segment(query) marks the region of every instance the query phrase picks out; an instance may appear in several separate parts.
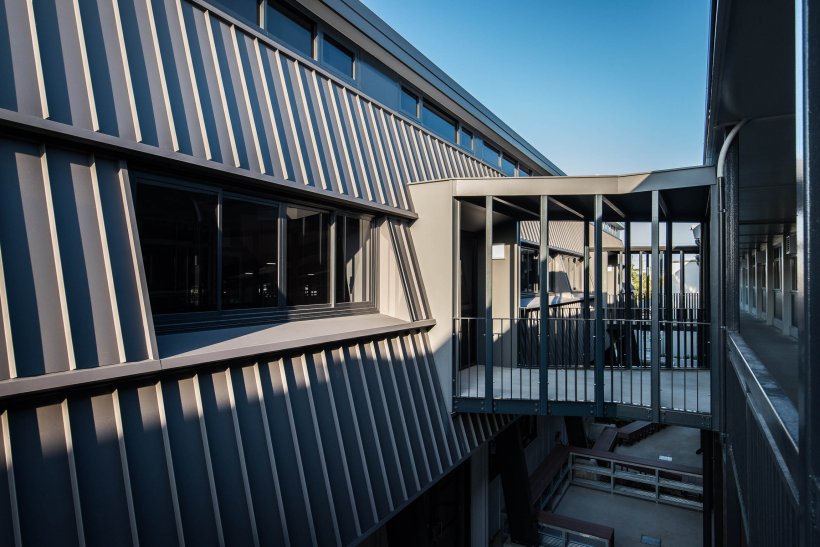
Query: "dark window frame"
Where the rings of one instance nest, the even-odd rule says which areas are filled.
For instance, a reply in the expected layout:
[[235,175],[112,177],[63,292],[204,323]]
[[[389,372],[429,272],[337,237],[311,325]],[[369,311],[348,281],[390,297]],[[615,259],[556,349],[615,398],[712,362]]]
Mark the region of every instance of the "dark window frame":
[[[135,206],[140,186],[145,185],[201,193],[217,197],[216,285],[216,310],[163,313],[152,313],[157,332],[187,331],[249,324],[270,323],[362,313],[378,313],[378,246],[379,216],[360,212],[333,208],[303,201],[239,193],[215,184],[206,184],[141,173],[136,173],[132,178],[131,188]],[[225,308],[222,304],[223,247],[222,226],[223,201],[225,199],[243,201],[276,207],[278,218],[278,241],[277,258],[279,299],[274,307]],[[287,239],[286,212],[288,207],[293,207],[327,213],[329,217],[327,253],[328,257],[328,302],[319,304],[289,305],[286,300],[287,288]],[[362,302],[337,302],[335,295],[335,237],[335,224],[338,216],[369,220],[371,225],[368,272],[369,292],[367,300]],[[150,287],[146,287],[150,301]],[[135,208],[135,214],[138,219],[140,214]]]

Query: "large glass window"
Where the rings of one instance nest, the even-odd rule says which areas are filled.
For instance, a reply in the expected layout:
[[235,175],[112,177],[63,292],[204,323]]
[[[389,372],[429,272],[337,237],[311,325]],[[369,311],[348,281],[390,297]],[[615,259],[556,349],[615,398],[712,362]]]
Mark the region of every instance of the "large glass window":
[[137,221],[152,311],[158,314],[216,310],[216,292],[217,219],[218,195],[144,184],[138,188],[136,195]]
[[222,218],[223,249],[222,254],[222,302],[224,308],[248,308],[277,306],[278,299],[278,206],[230,199],[225,199],[223,203]]
[[333,40],[325,36],[323,48],[323,59],[324,63],[333,68],[342,74],[352,79],[354,76],[354,54]]
[[455,143],[456,137],[456,122],[430,105],[425,101],[422,105],[422,121],[425,126],[438,135],[451,142]]
[[281,41],[295,50],[309,57],[313,58],[313,45],[315,33],[315,23],[282,1],[270,0],[268,4],[266,22],[268,31]]
[[[311,305],[321,308],[346,308],[350,304],[372,303],[375,295],[373,219],[367,215],[336,213],[335,225],[331,225],[332,212],[225,193],[218,188],[204,189],[141,181],[135,188],[136,215],[152,309],[162,327],[192,321],[191,312],[211,312],[200,316],[200,321],[221,321],[228,318],[240,320],[269,312],[271,319],[297,317],[304,312],[286,307]],[[252,316],[235,310],[257,310]],[[316,309],[310,309],[310,317],[315,317]]]
[[371,221],[366,219],[337,215],[335,224],[336,238],[336,278],[335,293],[337,302],[365,302],[370,300],[371,290],[370,268],[372,243],[371,234]]
[[313,210],[294,207],[287,207],[286,219],[287,237],[286,269],[287,275],[287,304],[292,305],[321,304],[329,304],[329,266],[329,214]]

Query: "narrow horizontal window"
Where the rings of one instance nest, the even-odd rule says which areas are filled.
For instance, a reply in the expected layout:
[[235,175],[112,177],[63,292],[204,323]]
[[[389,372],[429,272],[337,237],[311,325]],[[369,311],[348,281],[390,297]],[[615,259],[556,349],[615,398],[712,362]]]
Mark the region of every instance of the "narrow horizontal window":
[[425,101],[422,106],[422,122],[426,127],[439,136],[453,143],[456,142],[456,122],[430,105]]
[[461,126],[459,133],[459,145],[468,150],[473,150],[473,136],[471,132],[462,127]]
[[417,95],[404,88],[401,89],[400,110],[414,117],[418,117],[418,107],[419,99]]
[[337,215],[335,227],[336,237],[336,280],[335,293],[337,302],[366,302],[371,300],[371,258],[372,241],[371,230],[372,222],[367,219]]
[[218,235],[217,222],[218,198],[216,194],[208,194],[147,184],[139,184],[136,194],[137,221],[152,312],[158,314],[211,311],[216,309],[217,240]]
[[485,141],[482,146],[483,146],[481,157],[484,161],[496,168],[500,167],[499,166],[499,154],[498,150],[493,147]]
[[523,166],[524,165],[519,164],[517,175],[520,177],[527,177],[531,175],[530,170]]
[[351,51],[337,43],[332,39],[325,37],[323,49],[323,62],[342,74],[352,79],[354,78],[354,62],[355,56]]
[[315,23],[291,7],[284,2],[271,0],[268,4],[268,9],[266,21],[268,31],[275,37],[285,44],[308,57],[313,57],[313,46],[315,34]]
[[329,213],[294,207],[287,207],[286,219],[287,237],[286,267],[287,305],[329,304]]
[[223,308],[252,308],[277,306],[278,299],[278,206],[230,199],[225,199],[223,203],[222,216],[222,236],[223,240],[222,261],[222,298]]

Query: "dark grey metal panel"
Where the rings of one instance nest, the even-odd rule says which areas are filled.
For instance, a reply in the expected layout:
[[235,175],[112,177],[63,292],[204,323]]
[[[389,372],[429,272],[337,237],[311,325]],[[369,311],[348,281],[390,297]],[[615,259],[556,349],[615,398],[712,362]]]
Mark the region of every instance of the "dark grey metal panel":
[[64,407],[60,402],[47,405],[10,410],[8,415],[12,454],[15,462],[14,473],[22,543],[29,545],[78,546],[83,540],[83,531],[77,526],[81,523],[80,510],[76,503],[76,483],[66,437],[67,425],[64,421]]
[[0,248],[2,252],[3,302],[0,312],[8,315],[8,327],[3,317],[3,365],[0,369],[0,377],[13,378],[152,359],[156,356],[153,328],[142,268],[127,172],[124,164],[54,147],[37,146],[20,141],[5,139],[0,141],[0,160],[4,174],[0,182],[4,198],[0,204]]
[[68,413],[70,417],[71,435],[77,478],[77,488],[81,505],[90,509],[82,512],[83,521],[82,527],[87,545],[126,545],[135,538],[136,529],[132,529],[132,502],[129,490],[128,477],[123,475],[123,462],[120,451],[117,412],[113,393],[104,393],[93,397],[75,399],[68,402]]
[[193,376],[163,383],[161,390],[167,423],[168,435],[179,501],[180,511],[183,529],[186,540],[198,545],[219,545],[223,537],[221,522],[218,520],[219,510],[214,492],[213,473],[207,451],[207,440],[203,435],[204,429],[198,383],[199,379]]
[[262,392],[259,370],[256,365],[230,369],[238,428],[241,435],[252,505],[254,509],[257,534],[261,545],[284,545],[289,537],[284,513],[284,505],[273,450],[271,435],[266,413],[266,405]]
[[[14,5],[4,8],[9,22],[20,23],[4,30],[16,39],[14,51],[2,66],[10,84],[0,104],[11,110],[175,152],[282,179],[291,180],[329,192],[403,209],[412,208],[403,185],[407,182],[446,177],[497,176],[501,174],[484,166],[479,160],[394,113],[309,61],[298,57],[269,40],[267,36],[195,1],[83,0],[75,3],[40,1],[32,11]],[[358,188],[351,180],[358,171]],[[31,89],[44,94],[41,101]]]
[[235,405],[233,399],[234,389],[230,379],[230,370],[199,374],[199,386],[204,427],[207,437],[207,448],[213,470],[213,482],[220,510],[219,514],[222,524],[225,537],[229,537],[238,544],[257,545],[259,541],[256,529],[256,517],[250,501],[250,490],[245,459],[245,453],[235,420]]
[[0,246],[2,254],[14,363],[10,376],[26,376],[68,370],[74,366],[73,350],[68,341],[70,334],[65,313],[64,293],[61,289],[62,277],[54,236],[53,209],[51,205],[51,190],[43,160],[44,151],[34,145],[0,139],[0,191],[3,197],[0,201]]
[[152,383],[147,385],[127,387],[117,391],[122,422],[122,438],[129,476],[134,478],[131,482],[131,494],[133,499],[135,520],[139,542],[144,545],[173,545],[183,538],[177,492],[167,439],[166,421],[162,401],[158,396],[160,385]]

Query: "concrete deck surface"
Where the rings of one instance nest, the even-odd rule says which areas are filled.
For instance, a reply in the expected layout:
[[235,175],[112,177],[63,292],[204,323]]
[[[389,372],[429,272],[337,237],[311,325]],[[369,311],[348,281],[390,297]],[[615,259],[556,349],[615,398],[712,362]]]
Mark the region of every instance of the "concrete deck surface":
[[799,386],[798,375],[798,343],[796,339],[785,335],[780,330],[773,327],[745,312],[741,312],[740,319],[739,332],[748,346],[764,364],[788,398],[797,406]]
[[614,453],[654,460],[659,460],[660,456],[667,456],[672,458],[672,463],[693,467],[702,470],[703,464],[702,456],[695,453],[700,447],[700,429],[677,426],[669,426],[632,445],[619,445],[615,447]]
[[703,516],[701,512],[619,495],[615,495],[578,486],[570,486],[555,511],[556,514],[580,519],[614,528],[616,547],[647,547],[641,541],[641,536],[646,535],[661,539],[661,547],[697,547],[702,545],[702,526]]

